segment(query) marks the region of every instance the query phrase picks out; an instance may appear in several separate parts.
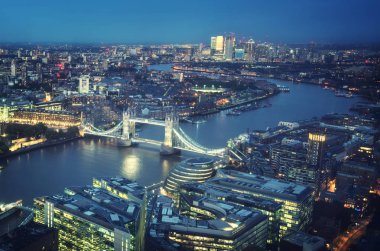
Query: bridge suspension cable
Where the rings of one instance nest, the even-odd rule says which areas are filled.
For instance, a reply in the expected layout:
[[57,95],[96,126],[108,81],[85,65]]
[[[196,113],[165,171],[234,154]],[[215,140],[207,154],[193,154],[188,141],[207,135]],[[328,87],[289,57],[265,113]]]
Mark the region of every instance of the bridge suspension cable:
[[[179,127],[177,128],[173,128],[173,132],[180,145],[182,144],[184,147],[179,146],[175,144],[173,147],[191,151],[196,152],[202,154],[218,156],[223,156],[225,152],[226,148],[212,149],[208,148],[201,145],[195,141],[189,136]],[[123,120],[114,127],[110,129],[106,130],[102,130],[90,124],[83,125],[84,131],[86,133],[98,136],[113,137],[122,137],[120,136],[116,136],[115,132],[119,131],[123,126]],[[139,123],[144,123],[157,125],[162,126],[166,124],[162,122],[149,119],[145,119],[135,118],[130,120]],[[151,141],[138,138],[135,139],[136,142],[142,141],[140,142],[152,143],[157,144],[156,140],[155,142]]]
[[209,155],[221,155],[225,152],[225,148],[215,149],[210,149],[202,146],[197,143],[193,140],[180,128],[177,130],[178,129],[174,129],[174,132],[180,141],[182,143],[187,147],[196,152]]
[[84,128],[85,132],[96,135],[104,136],[109,135],[114,133],[120,129],[122,128],[123,122],[121,121],[114,127],[108,130],[103,130],[99,129],[94,126],[90,124],[87,124],[90,126],[84,126]]

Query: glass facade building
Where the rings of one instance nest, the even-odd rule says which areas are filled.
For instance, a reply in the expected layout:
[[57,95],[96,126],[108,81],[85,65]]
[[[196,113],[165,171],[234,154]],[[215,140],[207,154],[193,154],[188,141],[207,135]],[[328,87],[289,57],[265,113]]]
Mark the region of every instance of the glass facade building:
[[266,245],[268,220],[267,217],[260,213],[237,205],[219,200],[211,199],[205,197],[201,198],[188,197],[184,203],[182,210],[190,209],[195,217],[190,217],[181,213],[173,206],[174,202],[166,196],[158,196],[155,200],[156,205],[153,205],[153,215],[149,231],[149,239],[152,239],[161,246],[169,246],[173,248],[168,250],[184,250],[255,250],[258,248],[264,249]]
[[106,190],[110,193],[122,199],[126,199],[130,200],[140,204],[143,202],[144,194],[144,187],[140,186],[137,182],[131,181],[127,179],[119,177],[105,177],[103,178],[93,178],[93,187],[97,188],[101,188]]
[[134,202],[124,200],[111,195],[106,191],[102,189],[87,187],[81,188],[69,188],[65,190],[66,195],[61,195],[37,198],[34,200],[35,216],[35,221],[54,228],[58,230],[59,244],[59,250],[118,250],[122,251],[133,250],[135,246],[136,226],[140,208],[138,204]]
[[323,163],[323,143],[326,139],[326,135],[323,135],[308,133],[308,142],[301,144],[285,145],[281,143],[273,144],[270,147],[271,166],[276,172],[278,178],[288,181],[313,187],[315,191],[315,196],[318,196],[319,191],[326,186],[327,172],[325,165]]
[[[181,186],[180,191],[181,198],[180,203],[180,207],[183,208],[184,206],[183,201],[183,197],[188,196],[192,196],[205,197],[213,199],[217,199],[253,210],[258,211],[267,216],[268,220],[268,231],[267,242],[269,245],[277,243],[279,239],[279,223],[281,214],[282,204],[276,202],[253,197],[253,196],[231,191],[231,189],[227,187],[225,188],[216,186],[211,182],[207,182],[200,184],[185,184]],[[202,213],[199,213],[199,209],[196,209],[198,213],[197,212],[197,217],[202,217]],[[190,216],[194,216],[192,210],[188,209]],[[206,211],[204,215],[208,216],[212,213]]]
[[306,186],[294,183],[270,178],[231,170],[225,170],[219,169],[216,177],[208,181],[216,187],[227,188],[234,192],[252,196],[255,198],[276,202],[282,205],[280,213],[279,234],[279,238],[281,238],[291,231],[303,230],[308,226],[312,219],[313,203],[313,188]]
[[164,186],[164,190],[169,194],[178,199],[178,190],[181,184],[187,183],[189,182],[200,183],[204,182],[213,176],[215,172],[214,169],[214,160],[209,158],[192,158],[181,162],[174,168],[170,172],[165,182]]

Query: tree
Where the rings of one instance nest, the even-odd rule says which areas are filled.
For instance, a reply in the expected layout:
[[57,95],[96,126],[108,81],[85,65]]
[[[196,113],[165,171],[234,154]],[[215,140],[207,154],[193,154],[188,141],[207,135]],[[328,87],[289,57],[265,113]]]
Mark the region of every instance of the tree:
[[35,125],[35,135],[39,137],[40,137],[45,134],[48,128],[47,127],[47,126],[42,123],[37,123],[39,124]]
[[67,131],[66,136],[67,138],[71,138],[78,137],[79,135],[79,131],[78,127],[69,127]]
[[4,154],[10,151],[9,150],[9,149],[6,143],[2,141],[0,141],[0,154]]
[[55,140],[60,138],[60,136],[59,132],[56,132],[58,131],[51,129],[49,129],[47,130],[45,135],[48,140]]

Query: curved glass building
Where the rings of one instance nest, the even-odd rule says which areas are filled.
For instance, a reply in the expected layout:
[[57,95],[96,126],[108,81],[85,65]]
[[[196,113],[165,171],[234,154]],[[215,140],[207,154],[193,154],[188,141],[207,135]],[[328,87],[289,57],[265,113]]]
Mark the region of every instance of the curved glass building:
[[164,187],[165,191],[171,195],[175,195],[178,191],[179,186],[185,183],[192,182],[201,183],[214,176],[214,160],[210,158],[201,157],[197,158],[192,158],[181,162],[175,167],[171,170],[165,182]]

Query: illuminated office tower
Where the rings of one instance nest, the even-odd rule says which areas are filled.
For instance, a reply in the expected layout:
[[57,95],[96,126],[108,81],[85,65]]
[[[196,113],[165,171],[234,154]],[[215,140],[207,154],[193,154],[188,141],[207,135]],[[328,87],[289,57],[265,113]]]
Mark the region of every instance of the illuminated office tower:
[[211,36],[211,41],[210,46],[211,50],[215,51],[216,49],[216,38],[214,35],[212,38]]
[[79,79],[79,87],[78,89],[79,93],[83,94],[87,94],[89,92],[90,78],[88,75],[82,75]]
[[34,221],[41,223],[58,230],[59,248],[60,251],[79,250],[87,251],[100,250],[111,251],[115,250],[122,251],[134,250],[137,230],[137,224],[140,207],[137,203],[130,201],[117,198],[103,189],[86,187],[65,188],[66,195],[59,195],[46,197],[42,197],[34,199],[34,206],[35,214]]
[[229,35],[225,37],[224,46],[224,59],[228,60],[232,60],[234,56],[235,38],[236,37],[232,34]]
[[224,37],[222,36],[217,36],[216,39],[215,50],[217,54],[223,54],[224,52]]
[[11,76],[14,77],[16,76],[16,64],[15,60],[12,60],[11,65]]

